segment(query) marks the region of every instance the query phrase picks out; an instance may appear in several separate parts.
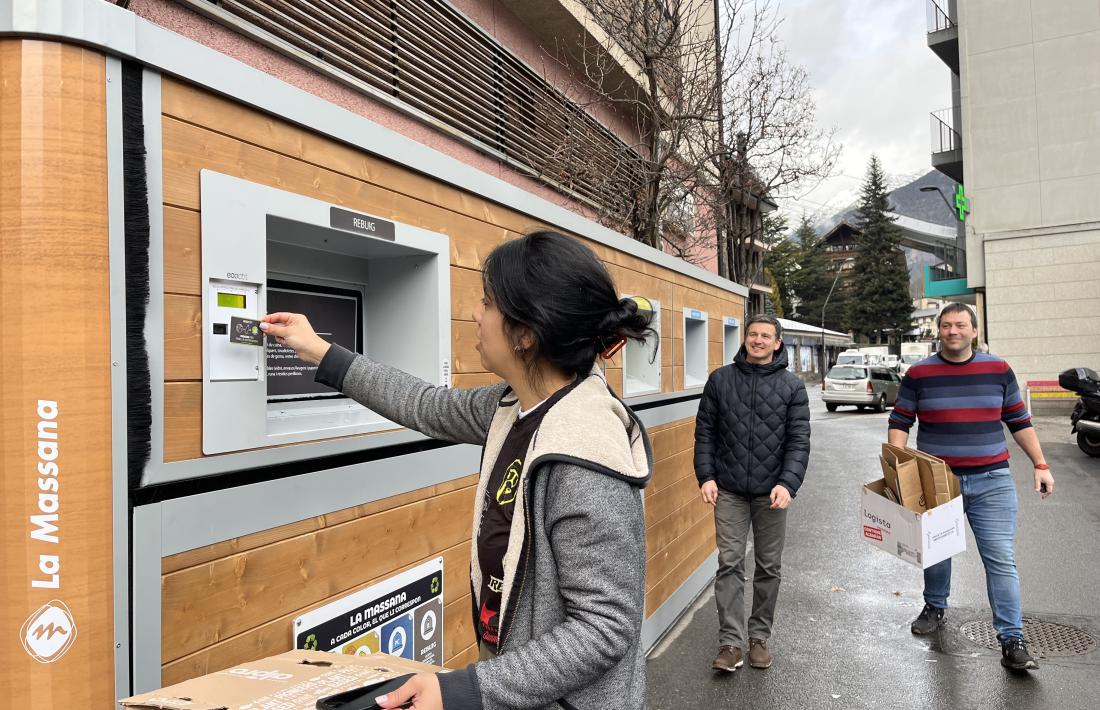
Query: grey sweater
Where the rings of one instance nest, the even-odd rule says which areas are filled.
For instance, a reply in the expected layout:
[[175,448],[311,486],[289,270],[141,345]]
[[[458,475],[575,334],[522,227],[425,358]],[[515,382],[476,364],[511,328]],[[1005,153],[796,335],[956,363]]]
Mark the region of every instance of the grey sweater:
[[[610,391],[601,373],[596,369],[548,411],[532,441],[521,478],[505,562],[505,581],[500,617],[500,655],[439,676],[445,710],[524,708],[645,708],[645,668],[641,640],[645,584],[645,531],[641,492],[651,476],[652,454],[645,430],[629,409]],[[481,586],[476,540],[489,473],[519,410],[517,400],[504,384],[461,390],[433,386],[405,373],[333,346],[318,370],[318,378],[392,421],[438,439],[485,445],[474,513],[471,574],[475,615]]]

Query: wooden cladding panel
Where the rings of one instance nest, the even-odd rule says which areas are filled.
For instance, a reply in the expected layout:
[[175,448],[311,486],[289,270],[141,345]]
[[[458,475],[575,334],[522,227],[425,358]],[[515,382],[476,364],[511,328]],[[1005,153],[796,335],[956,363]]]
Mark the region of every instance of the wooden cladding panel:
[[[5,319],[0,344],[6,360],[0,387],[0,506],[0,624],[8,641],[0,647],[5,708],[101,708],[114,706],[114,599],[112,563],[112,479],[126,463],[112,460],[112,388],[109,263],[107,82],[105,57],[93,50],[46,41],[0,38],[0,301]],[[61,613],[55,600],[62,600],[76,621],[76,628],[41,615]],[[36,527],[30,517],[55,512],[53,528],[47,521]],[[27,622],[26,635],[32,644],[16,642],[16,630]],[[60,634],[65,643],[36,646]]]
[[[682,555],[679,559],[679,563],[658,582],[647,590],[645,603],[646,609],[655,609],[660,607],[683,583],[691,575],[713,554],[716,548],[715,533],[712,516],[704,519],[695,534],[699,536],[684,537]],[[695,547],[691,549],[687,548],[694,543]]]
[[[708,343],[708,370],[712,371],[726,364],[723,360],[724,354],[724,348],[721,342],[716,343],[712,341]],[[714,325],[712,321],[712,330]]]
[[202,381],[202,321],[202,309],[201,298],[197,296],[166,294],[164,298],[164,369],[166,381]]
[[715,549],[713,515],[713,509],[701,501],[693,464],[695,419],[691,418],[672,423],[651,435],[655,460],[653,477],[644,494],[647,550],[647,580],[646,615],[652,614]]
[[[664,581],[683,559],[700,545],[710,540],[714,550],[715,530],[712,507],[699,501],[697,505],[685,509],[686,529],[661,550],[650,556],[647,565],[646,588],[648,592]],[[683,582],[687,575],[677,579],[677,585]],[[646,606],[650,610],[657,608]]]
[[162,583],[162,659],[167,664],[268,624],[271,620],[296,615],[425,559],[457,547],[455,563],[445,568],[449,574],[444,584],[448,604],[468,593],[468,547],[474,485],[439,495],[430,494],[417,501],[251,549],[163,574]]
[[657,430],[650,430],[654,461],[658,462],[676,454],[690,449],[693,445],[695,423],[693,419]]
[[[165,350],[166,416],[178,429],[166,432],[165,461],[178,461],[201,457],[201,422],[185,419],[201,416],[201,392],[173,386],[201,380],[199,170],[209,169],[341,205],[451,236],[452,290],[452,363],[455,386],[474,386],[496,380],[481,365],[471,313],[481,295],[479,266],[488,252],[503,241],[542,225],[522,214],[296,126],[173,79],[162,83],[165,253]],[[683,305],[739,315],[743,312],[743,298],[599,243],[583,240],[607,263],[620,291],[659,299],[662,306],[662,392],[682,389],[682,375],[672,368],[682,363],[682,344],[674,341]],[[621,361],[609,362],[608,377],[614,389],[621,392]]]
[[202,457],[202,382],[165,382],[163,386],[164,408],[164,460],[168,462]]
[[452,386],[459,388],[463,388],[476,387],[495,384],[502,382],[501,378],[491,373],[477,373],[475,374],[461,374],[452,376]]
[[476,473],[458,479],[363,504],[241,537],[176,554],[162,559],[162,574],[169,573],[268,545],[301,535],[427,499],[433,496],[476,485],[478,477]]
[[197,211],[167,206],[163,209],[164,278],[164,292],[170,294],[201,296],[201,282],[200,213]]
[[[291,611],[245,632],[210,645],[192,654],[164,664],[162,668],[162,685],[168,685],[233,666],[248,661],[284,652],[292,648],[293,618],[328,603],[334,599],[326,599],[307,607]],[[462,638],[468,643],[473,643],[473,634],[467,630],[473,625],[470,618],[469,569],[469,541],[401,567],[340,594],[337,598],[369,586],[440,555],[444,558],[445,583],[444,635],[448,642],[453,637],[455,646],[462,646]],[[454,657],[448,656],[444,650],[444,664],[453,668]],[[462,648],[456,655],[461,659]]]
[[454,265],[477,268],[486,254],[494,247],[515,234],[506,229],[453,212],[394,190],[353,179],[327,169],[286,157],[227,136],[166,117],[164,121],[164,200],[166,205],[198,210],[200,195],[200,169],[207,169],[318,199],[451,236],[451,260]]

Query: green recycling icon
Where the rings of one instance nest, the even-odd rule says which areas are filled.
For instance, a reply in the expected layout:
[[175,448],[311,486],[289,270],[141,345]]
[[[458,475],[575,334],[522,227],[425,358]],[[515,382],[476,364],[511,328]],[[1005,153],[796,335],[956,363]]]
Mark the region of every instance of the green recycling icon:
[[305,640],[303,648],[306,650],[317,650],[318,645],[317,638],[315,634],[310,634]]
[[438,577],[433,577],[431,581],[431,594],[438,594],[440,585]]

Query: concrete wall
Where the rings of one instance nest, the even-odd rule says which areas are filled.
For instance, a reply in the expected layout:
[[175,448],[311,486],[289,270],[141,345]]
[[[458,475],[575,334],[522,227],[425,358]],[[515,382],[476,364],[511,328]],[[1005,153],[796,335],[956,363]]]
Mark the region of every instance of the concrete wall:
[[1060,370],[1077,365],[1100,366],[1100,181],[1100,0],[1060,0],[1054,4],[1032,0],[970,0],[959,3],[961,92],[965,184],[972,210],[967,229],[970,286],[984,287],[990,351],[1009,360],[1020,379],[1054,379]]
[[989,344],[992,352],[1008,359],[1021,382],[1031,379],[1055,379],[1058,372],[1076,366],[1100,367],[1100,228],[1054,232],[1043,230],[1031,236],[1011,236],[1007,238],[985,238],[985,253],[987,278],[986,305]]

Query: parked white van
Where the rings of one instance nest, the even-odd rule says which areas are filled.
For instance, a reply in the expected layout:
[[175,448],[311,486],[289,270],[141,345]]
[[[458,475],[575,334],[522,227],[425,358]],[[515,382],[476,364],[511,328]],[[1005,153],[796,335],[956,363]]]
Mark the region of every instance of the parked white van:
[[837,366],[846,365],[865,367],[870,365],[869,359],[869,355],[858,350],[845,350],[839,354],[835,363]]
[[889,356],[885,354],[877,352],[870,352],[854,349],[848,349],[839,354],[837,358],[836,365],[848,365],[866,367],[886,366],[886,361]]

